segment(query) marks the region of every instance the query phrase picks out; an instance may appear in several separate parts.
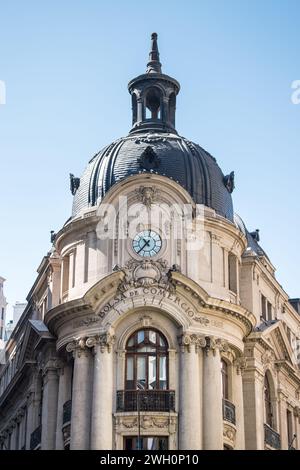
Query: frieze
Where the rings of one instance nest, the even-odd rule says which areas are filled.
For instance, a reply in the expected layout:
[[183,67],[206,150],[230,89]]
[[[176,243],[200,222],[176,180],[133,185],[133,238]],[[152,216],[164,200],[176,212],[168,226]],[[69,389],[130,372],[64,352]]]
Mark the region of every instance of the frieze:
[[164,301],[169,301],[175,304],[190,318],[204,327],[208,327],[223,328],[223,322],[198,313],[196,310],[187,300],[176,293],[158,286],[148,286],[130,289],[126,291],[118,293],[115,297],[105,304],[97,314],[80,319],[73,322],[73,328],[88,327],[102,322],[103,319],[113,310],[119,315],[123,314],[122,306],[126,305],[127,301],[131,301],[133,306],[136,299],[143,296],[145,306],[161,306]]

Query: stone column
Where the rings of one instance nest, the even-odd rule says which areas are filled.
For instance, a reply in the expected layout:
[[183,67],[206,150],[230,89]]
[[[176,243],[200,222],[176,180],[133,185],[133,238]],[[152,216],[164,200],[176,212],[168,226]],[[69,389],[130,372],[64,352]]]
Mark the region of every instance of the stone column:
[[204,336],[200,335],[184,333],[179,339],[180,345],[181,346],[179,388],[180,392],[179,405],[179,450],[185,450],[202,449],[202,433],[201,425],[202,419],[201,412],[202,408],[200,386],[200,378],[202,366],[202,349],[206,344]]
[[91,440],[91,449],[98,450],[111,450],[113,446],[113,434],[112,419],[113,397],[112,393],[113,389],[113,345],[115,338],[108,333],[104,333],[87,339],[86,343],[88,347],[94,347],[94,361],[93,382],[92,405]]
[[248,367],[243,376],[244,413],[245,421],[246,425],[245,430],[245,444],[246,450],[260,450],[264,449],[264,412],[263,389],[264,374],[253,367]]
[[39,424],[39,414],[41,395],[41,379],[37,370],[32,371],[32,382],[28,391],[27,398],[27,410],[26,433],[26,449],[30,450],[30,444],[31,436],[32,432],[36,429]]
[[54,360],[50,359],[44,368],[43,387],[42,416],[42,423],[41,446],[41,450],[55,450],[56,425],[57,409],[58,387],[58,382],[57,365]]
[[223,449],[223,419],[222,396],[221,362],[220,355],[220,351],[226,344],[224,341],[210,337],[206,338],[207,342],[204,355],[203,393],[203,435],[204,449],[207,450]]
[[61,366],[58,370],[59,377],[58,396],[57,414],[56,435],[56,447],[55,445],[56,450],[64,450],[64,443],[62,430],[63,424],[63,407],[66,402],[71,399],[71,379],[72,369],[71,364],[61,364]]
[[70,446],[71,450],[81,449],[84,450],[89,449],[90,436],[91,410],[91,388],[92,358],[90,350],[86,348],[85,341],[84,339],[79,339],[67,345],[67,352],[73,352],[74,358],[74,370],[73,377],[72,400],[71,423],[71,442]]
[[286,400],[287,396],[283,392],[282,390],[279,390],[278,394],[278,398],[279,420],[279,431],[281,440],[281,449],[283,450],[287,450],[288,448],[287,424],[287,413]]
[[17,425],[15,420],[13,420],[11,426],[11,435],[10,446],[10,450],[17,450]]
[[245,358],[239,357],[234,361],[233,374],[233,401],[235,406],[236,416],[236,441],[235,450],[245,450],[245,439],[244,416],[244,411],[243,388],[243,380],[242,376],[246,363]]

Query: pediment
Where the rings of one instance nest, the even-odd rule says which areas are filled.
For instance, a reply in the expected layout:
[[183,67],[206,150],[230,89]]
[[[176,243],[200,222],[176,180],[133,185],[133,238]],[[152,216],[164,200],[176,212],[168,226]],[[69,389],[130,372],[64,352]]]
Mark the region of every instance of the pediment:
[[20,353],[18,361],[19,366],[25,362],[28,361],[34,360],[34,352],[38,344],[43,340],[50,340],[54,339],[53,335],[49,331],[47,327],[43,321],[39,320],[33,320],[29,319],[25,329]]
[[287,335],[281,322],[276,322],[264,330],[261,336],[268,343],[272,349],[275,355],[275,361],[286,361],[292,365],[294,365],[295,361],[292,349],[289,342]]

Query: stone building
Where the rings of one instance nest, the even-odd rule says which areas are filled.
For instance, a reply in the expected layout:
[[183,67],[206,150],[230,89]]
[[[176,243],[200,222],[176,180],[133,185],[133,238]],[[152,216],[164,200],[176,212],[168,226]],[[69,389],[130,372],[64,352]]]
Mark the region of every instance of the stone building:
[[[127,136],[108,145],[90,160],[81,178],[70,175],[71,191],[74,196],[72,215],[58,233],[52,233],[52,248],[39,265],[37,278],[27,298],[28,303],[6,346],[6,364],[1,368],[0,397],[0,440],[2,449],[276,449],[300,448],[300,374],[299,367],[300,299],[291,300],[276,279],[274,266],[260,245],[258,231],[249,232],[240,217],[234,214],[232,200],[234,173],[223,174],[214,157],[198,145],[178,135],[175,125],[176,101],[180,86],[175,79],[162,73],[157,44],[157,37],[154,32],[147,72],[131,80],[128,87],[132,100],[132,128]],[[143,212],[135,230],[129,230]],[[154,208],[160,211],[158,217],[151,217]]]
[[4,284],[5,280],[4,278],[0,276],[0,349],[1,349],[5,336],[5,330],[6,312],[7,302],[4,293]]

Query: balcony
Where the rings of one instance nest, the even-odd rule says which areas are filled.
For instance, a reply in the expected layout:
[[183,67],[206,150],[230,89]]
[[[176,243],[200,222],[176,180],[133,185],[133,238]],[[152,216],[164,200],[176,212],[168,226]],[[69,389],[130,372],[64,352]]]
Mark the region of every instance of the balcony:
[[31,433],[30,442],[30,450],[37,450],[39,447],[41,443],[41,436],[42,426],[40,425]]
[[175,411],[175,391],[165,390],[123,390],[121,391],[117,391],[117,412],[134,412],[139,411],[170,412]]
[[273,429],[267,424],[264,424],[264,436],[265,444],[271,447],[276,450],[281,448],[281,442],[280,435]]
[[64,403],[63,408],[63,426],[71,421],[71,412],[72,402],[73,401],[69,400],[68,401]]
[[228,400],[227,399],[223,399],[222,406],[223,404],[223,420],[227,421],[235,425],[236,423],[235,409],[235,405]]

